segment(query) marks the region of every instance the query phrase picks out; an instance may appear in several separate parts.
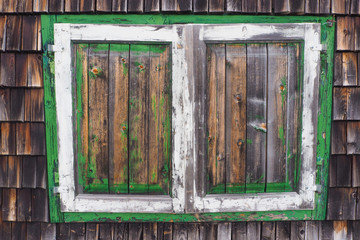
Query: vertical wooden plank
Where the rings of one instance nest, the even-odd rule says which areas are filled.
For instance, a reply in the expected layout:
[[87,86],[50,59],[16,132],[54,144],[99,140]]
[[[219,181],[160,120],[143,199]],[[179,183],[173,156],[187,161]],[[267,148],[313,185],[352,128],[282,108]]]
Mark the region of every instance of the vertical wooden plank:
[[342,52],[335,52],[334,57],[334,86],[342,86],[343,82],[342,75]]
[[37,89],[31,89],[31,121],[34,122],[43,122],[44,120],[44,90],[41,88]]
[[331,0],[319,0],[319,14],[330,14],[330,6]]
[[0,134],[1,138],[0,143],[0,154],[7,155],[14,155],[16,154],[17,144],[18,143],[16,140],[16,124],[14,123],[0,123]]
[[19,188],[21,187],[22,173],[22,161],[20,157],[16,156],[8,156],[8,187],[13,188]]
[[332,7],[331,5],[332,13],[335,14],[346,14],[345,3],[345,2],[349,0],[332,0]]
[[16,221],[16,202],[17,198],[16,189],[12,188],[3,188],[2,193],[3,193],[2,210],[2,220],[5,221]]
[[256,240],[260,239],[261,233],[261,222],[248,222],[247,225],[247,240]]
[[355,187],[359,187],[360,185],[360,156],[356,155],[352,156],[352,186]]
[[48,220],[48,201],[47,190],[45,189],[33,189],[32,192],[32,221],[47,222]]
[[352,0],[351,3],[351,7],[350,14],[355,15],[359,15],[360,13],[360,1],[358,0]]
[[291,224],[291,239],[298,240],[304,240],[305,238],[305,226],[306,222],[304,221],[292,221]]
[[278,221],[280,222],[276,222],[276,239],[281,240],[291,239],[290,236],[291,231],[291,227],[290,222],[282,222]]
[[130,0],[132,1],[128,1],[128,12],[143,12],[143,0]]
[[267,95],[266,97],[267,88],[266,84],[267,68],[267,51],[266,44],[248,44],[247,47],[247,103],[246,107],[247,111],[246,114],[247,118],[246,149],[246,192],[263,192],[265,189],[265,177],[266,149],[267,115],[266,117],[267,109],[266,103]]
[[17,53],[15,56],[15,70],[16,68],[15,74],[15,78],[16,86],[19,87],[26,87],[27,85],[27,54],[21,53]]
[[276,222],[262,222],[261,235],[263,239],[274,240],[275,240],[276,226]]
[[36,50],[37,48],[37,24],[36,20],[37,16],[31,15],[29,16],[23,16],[22,19],[22,26],[21,49],[25,51],[32,50]]
[[[284,183],[286,179],[286,157],[287,153],[286,149],[287,137],[287,115],[288,99],[289,81],[296,81],[296,79],[289,79],[288,72],[287,45],[283,44],[268,44],[268,60],[270,64],[268,66],[268,93],[267,100],[268,98],[267,131],[267,150],[266,191],[270,192],[274,191],[276,192],[285,190]],[[278,184],[271,184],[273,183],[280,183]]]
[[149,171],[148,175],[149,191],[150,194],[169,194],[169,187],[171,159],[171,93],[170,77],[171,67],[170,50],[169,45],[150,45],[149,93],[149,119],[148,135],[149,141]]
[[245,178],[246,144],[246,65],[246,45],[242,44],[237,45],[233,44],[226,44],[226,98],[225,121],[225,125],[226,137],[225,141],[226,151],[226,193],[239,193],[245,191]]
[[[7,175],[8,169],[8,156],[0,156],[0,187],[8,187],[8,173]],[[0,193],[1,195],[1,191]]]
[[89,65],[88,61],[89,53],[89,44],[77,44],[74,48],[76,59],[75,64],[76,66],[74,67],[76,72],[75,77],[76,78],[73,82],[75,86],[76,90],[76,107],[77,111],[75,111],[76,118],[77,140],[77,167],[78,175],[79,191],[82,191],[82,188],[89,185],[94,174],[92,171],[95,170],[89,167],[94,163],[90,161],[89,154],[89,143],[90,139],[89,130],[89,73]]
[[[89,124],[89,170],[90,191],[95,191],[98,193],[106,193],[109,191],[108,186],[109,170],[108,151],[109,145],[108,140],[108,90],[109,86],[108,67],[109,44],[90,44],[89,53],[89,67],[88,71],[89,77],[88,97]],[[86,92],[81,93],[86,95]]]
[[350,90],[349,88],[338,87],[334,87],[333,90],[333,120],[345,120],[347,119],[348,103],[348,94]]
[[[360,112],[359,114],[358,108],[360,104],[360,89],[358,88],[349,88],[348,91],[348,95],[347,110],[346,114],[347,120],[360,120]],[[334,101],[335,103],[335,98]]]
[[94,12],[95,10],[95,0],[79,0],[79,8],[80,12]]
[[[126,12],[127,10],[127,0],[112,0],[112,11],[115,12]],[[151,8],[155,7],[156,5],[156,4],[152,5],[151,3]],[[158,1],[157,6],[158,9],[159,7],[159,3]],[[147,1],[146,4],[149,4],[149,1]],[[148,6],[149,8],[149,5]],[[145,8],[146,10],[146,7]]]
[[359,154],[360,152],[360,123],[359,121],[356,121],[352,122],[348,122],[347,125],[347,154]]
[[[229,0],[227,1],[226,2],[226,8],[227,12],[241,12],[242,8],[242,0]],[[261,1],[263,0],[258,0],[258,2]],[[259,2],[258,5],[259,7]]]
[[145,12],[158,12],[160,9],[160,1],[158,0],[145,0]]
[[31,153],[31,136],[30,123],[17,123],[16,126],[16,145],[17,149],[16,153],[19,155],[25,154],[26,155],[32,154]]
[[16,1],[14,0],[3,0],[3,12],[8,13],[14,13],[16,8]]
[[45,127],[43,123],[38,123],[32,122],[31,125],[30,129],[31,133],[31,154],[34,155],[45,155]]
[[45,189],[47,184],[46,167],[46,158],[43,156],[39,156],[37,157],[36,172],[36,187],[39,188],[43,188]]
[[30,13],[33,12],[33,1],[25,1],[24,10],[24,12]]
[[33,12],[48,12],[48,0],[33,0]]
[[[78,12],[79,10],[79,0],[65,0],[65,12]],[[99,1],[102,2],[104,1]]]
[[129,49],[130,49],[128,44],[110,44],[109,63],[109,168],[110,172],[109,181],[110,193],[128,193],[128,129],[128,100],[129,94],[128,90],[129,82]]
[[257,0],[257,12],[260,13],[271,13],[272,11],[272,0]]
[[19,221],[26,222],[31,221],[31,189],[18,189],[17,196],[18,196],[17,205],[17,221]]
[[357,83],[358,76],[358,72],[357,65],[358,67],[357,60],[357,53],[353,52],[343,52],[342,55],[342,74],[343,86],[355,86],[359,83]]
[[10,98],[11,100],[10,88],[1,88],[0,91],[0,121],[9,121],[10,119],[10,112],[11,114],[10,107]]
[[23,19],[19,16],[13,15],[8,15],[7,17],[6,30],[6,50],[20,50],[21,36],[21,19]]
[[49,0],[48,4],[49,6],[49,12],[52,13],[63,13],[64,11],[64,0]]
[[3,86],[10,86],[8,87],[16,86],[15,75],[15,54],[13,53],[1,53],[1,71],[0,69],[1,74],[0,85]]
[[286,140],[287,138],[286,149],[284,155],[286,156],[285,160],[286,168],[286,179],[285,190],[293,190],[295,186],[297,181],[296,177],[297,175],[295,172],[299,162],[300,157],[299,150],[299,145],[298,141],[300,133],[301,115],[300,109],[302,100],[301,99],[302,93],[300,82],[300,48],[299,44],[291,44],[289,43],[287,47],[287,57],[288,67],[287,71],[288,79],[287,86],[281,93],[282,97],[287,90],[287,96],[286,125]]
[[343,121],[333,121],[332,125],[331,140],[331,154],[346,154],[347,150],[347,135],[346,137],[347,129],[347,123]]
[[214,44],[212,45],[208,45],[207,53],[208,65],[208,106],[208,139],[208,172],[209,180],[208,191],[214,193],[225,193],[225,187],[226,175],[225,170],[226,165],[225,146],[225,89],[226,89],[225,82],[225,62],[226,58],[225,53],[225,44]]
[[[339,50],[354,50],[355,48],[355,29],[354,18],[347,16],[345,17],[337,17],[337,28],[336,37],[337,41],[336,42],[337,44],[336,49]],[[332,0],[333,5],[334,3],[339,1],[343,3],[343,0]],[[332,8],[333,10],[334,12],[334,8]]]
[[101,12],[111,12],[111,8],[112,0],[102,0],[100,1],[96,1],[96,11]]
[[209,12],[224,12],[224,6],[225,8],[224,2],[226,1],[222,0],[209,0]]
[[319,0],[306,0],[305,3],[305,12],[308,14],[315,14],[319,13]]
[[208,0],[193,0],[194,10],[192,11],[197,12],[207,12],[208,10]]
[[1,16],[0,17],[0,49],[1,51],[5,51],[6,41],[6,31],[7,27],[6,26],[7,20],[7,16],[3,15]]
[[11,95],[11,100],[10,107],[11,105],[10,115],[10,119],[13,121],[24,121],[24,107],[25,103],[24,101],[25,93],[23,88],[18,89],[16,88],[12,88],[10,89]]
[[39,236],[41,236],[41,224],[39,223],[28,223],[27,226],[27,240],[38,240]]
[[28,63],[28,68],[27,73],[28,71],[27,79],[27,83],[29,87],[41,87],[43,86],[43,82],[42,59],[42,55],[40,54],[29,54],[28,57],[27,61]]
[[246,0],[242,1],[242,12],[247,13],[256,13],[257,9],[257,2],[256,0],[254,1],[249,1]]
[[37,158],[35,157],[23,157],[22,160],[22,170],[23,168],[22,175],[22,187],[25,188],[36,188],[36,172]]
[[129,98],[130,104],[129,109],[129,134],[130,138],[129,149],[129,179],[130,183],[129,190],[130,193],[147,193],[148,189],[148,149],[148,112],[147,110],[149,105],[148,100],[148,84],[150,64],[149,59],[149,45],[130,45],[130,90]]
[[273,9],[274,13],[280,13],[285,14],[290,13],[290,7],[289,0],[274,0],[272,1],[273,3]]

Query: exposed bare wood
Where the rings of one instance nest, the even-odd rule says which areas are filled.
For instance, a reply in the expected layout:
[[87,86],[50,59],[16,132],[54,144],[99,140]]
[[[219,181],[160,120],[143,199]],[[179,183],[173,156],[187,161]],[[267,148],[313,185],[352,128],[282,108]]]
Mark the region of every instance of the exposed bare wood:
[[21,45],[21,49],[25,51],[30,50],[37,50],[37,33],[38,35],[37,26],[37,16],[31,15],[27,16],[23,16],[22,21],[22,26]]
[[111,8],[112,0],[102,0],[100,1],[96,1],[96,11],[101,12],[111,12]]
[[47,164],[45,156],[39,156],[37,157],[36,172],[36,187],[46,189],[47,183]]
[[30,87],[41,87],[43,86],[43,82],[42,59],[42,55],[40,54],[29,54],[28,56],[27,63],[28,61],[27,78],[27,85]]
[[9,121],[10,119],[10,102],[11,104],[10,97],[11,97],[10,93],[10,89],[8,88],[2,88],[4,89],[0,89],[0,121]]
[[273,9],[274,13],[279,13],[286,14],[290,13],[290,1],[288,0],[274,0],[272,1],[273,5]]
[[358,65],[357,58],[358,60],[357,53],[351,52],[345,52],[343,53],[342,54],[342,72],[343,86],[354,86],[358,85],[357,81],[358,77],[358,71],[357,67]]
[[80,12],[91,12],[95,11],[95,0],[79,0],[79,8]]
[[[32,192],[32,221],[37,222],[48,222],[48,206],[47,189],[33,189]],[[43,230],[45,229],[42,229],[42,234],[44,234],[48,232]],[[43,238],[46,239],[53,239],[53,237],[49,237],[47,238]],[[53,223],[51,227],[56,227]]]
[[359,187],[360,185],[360,156],[356,155],[352,156],[352,186],[355,187]]
[[342,72],[342,54],[344,53],[340,52],[335,52],[334,57],[334,82],[334,86],[341,86],[343,85]]
[[31,154],[34,155],[45,155],[45,137],[44,139],[45,133],[45,125],[42,123],[38,123],[32,122],[31,125]]
[[257,9],[257,2],[256,0],[254,1],[249,1],[246,0],[242,1],[242,12],[247,13],[256,13]]
[[346,154],[347,150],[347,139],[346,134],[347,130],[346,125],[347,123],[343,121],[334,121],[332,124],[331,151],[332,154]]
[[143,0],[130,0],[132,1],[128,1],[128,12],[143,12]]
[[331,0],[319,0],[319,14],[330,14],[330,6]]
[[319,11],[319,0],[306,0],[305,3],[305,12],[308,14],[317,14]]
[[19,188],[21,187],[22,173],[22,160],[20,157],[16,156],[9,156],[8,159],[8,187],[13,188]]
[[[66,11],[64,12],[78,12],[79,10],[79,0],[65,0],[64,4],[65,4],[64,10]],[[104,1],[100,1],[98,2],[102,2]]]
[[19,189],[18,191],[17,198],[18,196],[17,203],[17,220],[23,222],[27,222],[31,221],[31,199],[32,201],[31,189]]
[[22,187],[25,188],[36,188],[36,178],[37,174],[36,170],[37,162],[37,158],[32,156],[33,157],[23,157],[22,160],[22,170],[23,168],[22,175]]
[[0,133],[1,138],[0,143],[0,154],[5,155],[14,155],[16,152],[18,142],[16,140],[16,132],[15,128],[17,124],[13,123],[0,123]]
[[6,31],[7,27],[6,26],[7,20],[6,15],[2,15],[1,17],[0,15],[0,49],[1,51],[5,51],[6,41]]
[[206,0],[193,0],[194,2],[194,12],[207,12],[208,10],[208,1]]
[[260,13],[271,13],[272,11],[272,0],[258,0],[257,3],[257,12]]
[[[227,1],[226,2],[226,8],[227,12],[241,12],[242,6],[242,0],[229,0]],[[258,0],[260,1],[262,0]],[[258,4],[259,6],[259,3]]]
[[10,90],[11,96],[11,100],[10,107],[11,105],[10,112],[10,119],[14,121],[24,121],[24,107],[25,103],[24,102],[25,94],[24,89],[20,88],[21,89],[13,88]]
[[209,12],[223,12],[224,10],[225,5],[224,4],[225,1],[223,0],[209,0]]
[[49,12],[52,13],[60,13],[64,12],[64,0],[49,0],[48,4],[49,6]]
[[[360,89],[358,88],[349,88],[348,91],[348,95],[347,110],[346,114],[347,118],[347,120],[360,120],[360,114],[358,110],[360,105]],[[335,103],[335,98],[334,101]]]
[[347,119],[348,103],[348,95],[350,90],[349,88],[335,87],[333,89],[333,120],[345,120]]
[[17,198],[16,189],[12,188],[4,188],[2,191],[3,195],[2,208],[2,219],[5,221],[16,221],[16,202]]
[[[355,26],[354,19],[356,19],[349,16],[344,16],[346,17],[338,17],[337,20],[337,36],[336,34],[337,42],[337,50],[354,50],[355,46]],[[331,2],[333,3],[336,2],[335,0]],[[340,0],[341,3],[344,0]]]
[[30,123],[17,123],[16,126],[16,144],[17,149],[16,153],[19,155],[30,155],[31,153],[31,136]]
[[48,0],[33,0],[33,12],[48,12]]
[[356,121],[353,122],[348,122],[347,125],[347,154],[359,154],[360,152],[360,122]]
[[16,86],[15,75],[15,54],[13,53],[1,53],[1,68],[0,70],[1,74],[0,85],[3,86],[10,86],[8,87]]
[[15,70],[16,68],[15,74],[15,78],[16,86],[21,87],[26,87],[27,85],[27,67],[28,69],[27,62],[27,54],[23,53],[17,53],[15,56]]

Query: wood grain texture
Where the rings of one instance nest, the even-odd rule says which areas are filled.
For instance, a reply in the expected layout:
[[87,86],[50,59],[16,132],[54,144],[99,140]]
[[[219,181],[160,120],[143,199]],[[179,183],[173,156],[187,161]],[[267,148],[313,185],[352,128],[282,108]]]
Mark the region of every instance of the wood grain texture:
[[47,183],[47,164],[45,156],[37,156],[36,173],[36,187],[46,189]]
[[360,13],[360,1],[358,0],[352,0],[351,3],[351,5],[350,14],[357,15],[359,15]]
[[32,221],[31,220],[31,197],[32,197],[31,193],[31,189],[19,189],[17,192],[17,221],[26,222]]
[[41,223],[28,223],[27,226],[27,240],[34,240],[38,239],[39,236],[41,236]]
[[291,222],[283,221],[281,222],[276,222],[276,238],[279,239],[285,240],[289,239],[290,240],[291,226]]
[[111,12],[111,10],[112,0],[99,0],[97,1],[96,2],[96,11],[101,12]]
[[[127,0],[112,0],[112,11],[115,12],[126,12],[127,10]],[[146,1],[145,5],[147,3]]]
[[33,12],[46,12],[44,13],[48,12],[48,0],[33,0]]
[[16,153],[19,155],[30,155],[31,153],[31,134],[30,123],[17,123],[16,126]]
[[336,165],[337,166],[336,171],[336,187],[351,187],[351,174],[348,173],[351,173],[352,163],[352,158],[351,156],[347,157],[346,155],[336,155],[335,157],[334,155],[332,161],[336,161],[337,162]]
[[7,171],[8,173],[8,156],[0,156],[0,187],[7,187],[8,185],[8,176]]
[[346,14],[346,10],[345,5],[346,5],[346,1],[350,1],[348,0],[332,0],[331,3],[332,3],[331,7],[333,15],[334,14]]
[[70,226],[70,240],[85,240],[85,223],[72,223]]
[[43,122],[44,120],[44,91],[42,88],[38,88],[36,89],[32,89],[31,92],[31,121],[36,122]]
[[305,3],[305,12],[308,14],[315,14],[319,13],[320,3],[319,5],[319,0],[306,0]]
[[[347,113],[346,111],[347,120],[360,120],[360,114],[358,110],[360,105],[360,89],[358,88],[350,88],[348,89],[348,93],[347,100],[348,98],[347,107]],[[335,98],[334,101],[335,103]]]
[[95,0],[79,0],[79,11],[82,12],[94,12],[95,10]]
[[292,222],[291,223],[291,239],[298,240],[304,240],[305,238],[305,232],[306,222],[304,221],[294,221]]
[[330,188],[329,190],[329,194],[327,214],[327,219],[330,220],[353,220],[355,219],[355,215],[357,190],[356,188]]
[[[242,0],[228,0],[230,1],[226,1],[226,8],[227,12],[241,12],[242,8]],[[258,0],[260,1],[262,0]]]
[[356,121],[352,122],[348,122],[347,125],[347,154],[359,154],[360,152],[360,140],[359,142],[360,136],[360,122]]
[[149,106],[148,99],[148,83],[150,66],[149,51],[149,45],[131,45],[130,50],[130,92],[129,99],[130,103],[129,118],[129,135],[130,139],[129,146],[129,180],[130,184],[129,189],[129,193],[145,193],[141,187],[137,188],[135,184],[145,185],[148,184],[148,138],[147,134],[148,130],[148,114],[147,107]]
[[12,239],[26,239],[26,225],[28,224],[19,222],[15,222],[13,223],[12,224]]
[[47,190],[45,189],[33,189],[32,192],[32,221],[39,222],[48,222],[48,203]]
[[37,33],[38,35],[37,26],[37,19],[35,19],[39,16],[28,15],[30,16],[23,16],[22,19],[21,48],[24,51],[33,51],[37,50]]
[[156,12],[160,11],[160,0],[145,0],[145,12]]
[[348,95],[350,90],[349,88],[335,87],[333,89],[333,120],[345,120],[347,119],[348,103]]
[[207,55],[208,63],[208,100],[209,98],[208,107],[209,110],[207,123],[208,131],[208,172],[209,182],[208,191],[212,192],[214,188],[218,189],[218,193],[225,193],[225,187],[226,176],[225,169],[226,165],[225,146],[225,120],[226,116],[225,107],[225,94],[226,90],[225,77],[225,62],[226,58],[225,53],[225,44],[208,45]]
[[[266,79],[263,78],[267,76],[267,49],[265,44],[247,44],[247,103],[246,108],[247,122],[246,145],[247,143],[246,172],[246,192],[260,191],[258,192],[265,191],[266,151],[266,133],[267,129],[266,125],[267,121],[266,115],[267,109],[266,101],[267,97],[266,93],[267,91]],[[250,186],[254,183],[259,186],[259,189]]]
[[[226,184],[227,182],[226,191],[227,193],[236,192],[245,192],[245,186],[246,146],[246,69],[246,44],[238,45],[226,44],[226,94],[225,125],[226,137],[225,141],[226,151]],[[229,188],[233,185],[238,187],[238,189],[234,191]]]
[[319,14],[330,14],[330,10],[331,0],[319,0]]
[[[89,89],[88,93],[89,109],[89,166],[89,170],[90,184],[94,184],[94,187],[98,186],[100,188],[95,191],[99,193],[104,193],[108,192],[108,175],[109,171],[108,152],[109,145],[108,132],[108,121],[109,123],[108,114],[108,99],[109,77],[108,62],[109,44],[89,44],[89,66],[88,70],[89,78]],[[85,91],[81,94],[87,94]]]
[[248,1],[244,0],[246,1],[242,1],[242,12],[247,13],[256,13],[257,9],[257,1]]
[[7,171],[8,177],[8,187],[13,188],[20,188],[22,184],[21,185],[22,175],[22,161],[20,157],[14,156],[9,156],[8,159],[8,173]]
[[208,1],[206,0],[193,0],[194,9],[192,10],[195,12],[207,12],[208,10]]
[[288,0],[274,0],[272,1],[273,5],[273,9],[274,13],[277,13],[286,14],[290,13],[290,1]]
[[331,154],[346,154],[347,150],[347,141],[346,136],[347,130],[346,125],[347,123],[343,121],[334,121],[332,124],[332,128],[331,147]]
[[23,168],[22,175],[22,188],[36,188],[37,184],[36,183],[37,170],[36,172],[37,162],[37,158],[35,157],[23,157],[21,163],[22,161],[22,170]]
[[[65,12],[78,12],[79,10],[79,0],[65,0],[64,3],[64,8]],[[98,2],[102,2],[104,1],[100,1]]]
[[261,235],[263,239],[267,239],[272,240],[270,239],[275,239],[276,227],[276,222],[262,222],[261,233]]
[[128,137],[129,125],[128,120],[129,88],[129,60],[130,62],[129,53],[130,47],[126,44],[110,44],[109,63],[109,169],[110,173],[109,180],[110,193],[128,193]]
[[0,121],[9,121],[10,119],[10,103],[11,103],[10,99],[11,95],[10,92],[10,88],[3,88],[1,89],[0,90]]
[[6,25],[7,21],[7,17],[6,15],[2,15],[1,17],[0,15],[0,49],[1,51],[5,51],[6,47],[6,29],[7,29]]
[[342,74],[342,52],[335,52],[334,57],[334,67],[333,72],[334,70],[334,75],[333,79],[334,79],[333,85],[336,86],[341,86],[343,85]]
[[267,112],[267,143],[266,184],[266,191],[283,191],[285,186],[279,186],[280,189],[271,187],[271,183],[284,183],[286,179],[287,145],[288,138],[287,133],[287,112],[289,88],[291,83],[296,82],[296,79],[290,79],[288,75],[288,59],[287,44],[268,44],[268,60],[270,64],[268,66],[267,105],[268,103]]
[[357,53],[351,52],[345,52],[343,53],[342,54],[342,74],[343,86],[354,86],[358,85],[357,81],[358,77],[358,70],[357,66],[358,66],[357,58],[358,60]]
[[352,156],[352,186],[355,187],[359,187],[360,185],[360,156],[356,155]]
[[149,105],[148,109],[149,113],[148,119],[149,119],[148,139],[149,149],[149,164],[148,183],[151,185],[158,184],[163,191],[162,192],[158,190],[153,191],[149,189],[149,193],[154,194],[167,194],[169,191],[170,174],[171,158],[171,121],[170,123],[171,115],[170,109],[171,105],[171,89],[170,82],[171,70],[170,68],[171,58],[169,45],[150,45],[150,50],[149,89]]
[[54,224],[48,223],[44,222],[46,223],[41,223],[41,239],[55,239],[56,237],[56,225]]
[[258,0],[257,3],[257,12],[260,13],[271,13],[272,11],[272,0],[268,1],[270,0]]
[[17,53],[15,56],[15,70],[16,68],[15,74],[15,78],[16,86],[19,87],[26,87],[27,85],[27,54],[23,53]]
[[15,75],[15,54],[13,53],[1,53],[1,68],[0,70],[1,74],[0,85],[3,86],[7,86],[11,87],[12,86],[16,86]]
[[56,235],[57,239],[62,240],[68,240],[70,237],[70,224],[68,223],[61,223],[63,224],[58,224],[56,230]]
[[48,2],[49,8],[49,12],[52,13],[60,13],[64,12],[64,0],[49,0]]
[[3,155],[15,155],[16,153],[17,145],[18,143],[16,139],[16,125],[18,124],[12,123],[0,123],[0,137],[1,135],[0,144],[0,154]]
[[24,121],[24,109],[25,101],[24,103],[25,93],[23,88],[18,89],[16,88],[12,88],[11,90],[10,88],[11,100],[10,107],[11,105],[10,112],[10,119],[13,121]]
[[143,12],[143,0],[130,0],[132,1],[128,1],[128,12]]
[[43,87],[43,80],[42,61],[42,55],[40,54],[30,54],[29,53],[27,63],[28,61],[28,68],[27,73],[28,71],[27,78],[27,83],[29,87]]
[[3,196],[2,207],[2,220],[7,221],[16,221],[16,206],[17,196],[16,192],[17,190],[13,188],[4,188],[2,191]]
[[224,10],[225,4],[224,6],[225,2],[224,0],[209,0],[208,7],[209,5],[209,12],[223,12]]
[[38,123],[32,122],[31,125],[31,154],[34,155],[45,155],[45,137],[44,139],[45,133],[45,127],[43,123]]
[[[355,50],[355,29],[354,18],[347,16],[343,17],[338,17],[337,19],[337,23],[336,40],[337,38],[336,45],[336,49],[339,50]],[[336,2],[335,0],[331,2],[333,3]],[[340,1],[343,2],[342,0]]]

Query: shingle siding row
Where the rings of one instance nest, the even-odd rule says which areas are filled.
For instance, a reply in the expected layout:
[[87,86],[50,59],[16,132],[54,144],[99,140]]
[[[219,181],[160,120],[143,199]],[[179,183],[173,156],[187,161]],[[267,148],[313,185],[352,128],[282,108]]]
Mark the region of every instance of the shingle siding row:
[[[96,0],[0,0],[0,210],[0,239],[174,239],[360,239],[360,154],[360,67],[360,16],[360,0],[354,0],[226,0]],[[55,13],[155,13],[158,12],[169,13],[173,12],[185,14],[193,13],[200,14],[244,14],[336,15],[336,51],[334,63],[333,116],[327,217],[327,221],[208,223],[75,223],[54,224],[48,223],[48,200],[46,186],[46,162],[44,112],[41,42],[41,29],[40,14]]]

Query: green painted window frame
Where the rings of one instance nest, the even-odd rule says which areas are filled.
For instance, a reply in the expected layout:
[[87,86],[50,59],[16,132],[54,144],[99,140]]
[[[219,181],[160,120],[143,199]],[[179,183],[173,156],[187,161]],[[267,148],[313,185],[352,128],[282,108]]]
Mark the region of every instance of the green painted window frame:
[[[297,16],[271,16],[229,15],[135,15],[120,15],[42,15],[41,19],[42,23],[43,64],[44,78],[45,112],[48,177],[48,185],[51,222],[76,222],[99,221],[148,221],[161,222],[165,221],[182,222],[228,221],[262,221],[285,220],[324,220],[326,216],[330,146],[331,121],[334,42],[335,29],[333,17]],[[54,190],[59,184],[58,166],[57,137],[54,73],[54,57],[53,52],[48,51],[48,46],[54,44],[54,23],[115,24],[154,24],[159,25],[192,23],[203,24],[258,23],[306,23],[304,22],[321,23],[321,43],[327,46],[326,51],[321,53],[321,67],[319,89],[319,109],[317,127],[317,139],[316,162],[317,168],[316,183],[319,187],[316,193],[314,210],[275,211],[257,212],[235,212],[184,214],[154,213],[93,213],[61,212],[59,196]]]

